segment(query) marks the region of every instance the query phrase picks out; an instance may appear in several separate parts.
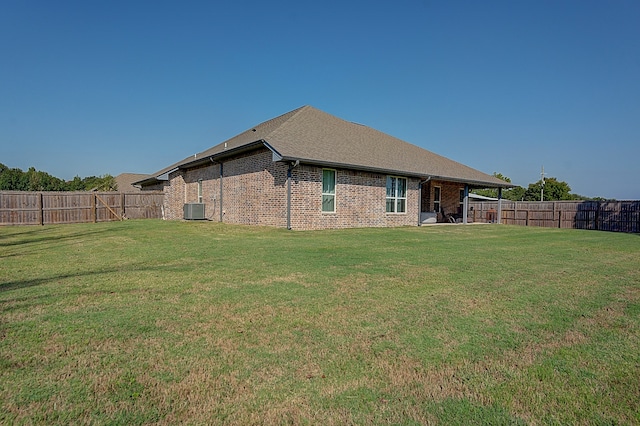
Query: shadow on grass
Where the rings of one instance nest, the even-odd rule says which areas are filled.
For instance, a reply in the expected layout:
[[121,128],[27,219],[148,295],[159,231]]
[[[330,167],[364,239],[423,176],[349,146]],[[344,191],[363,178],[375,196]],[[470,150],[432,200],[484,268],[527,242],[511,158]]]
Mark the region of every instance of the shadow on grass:
[[[0,235],[0,247],[6,247],[43,243],[54,241],[56,242],[92,236],[114,231],[110,228],[96,229],[87,229],[80,232],[75,232],[62,235],[50,235],[51,232],[55,230],[55,228],[40,228],[23,232]],[[11,238],[12,241],[3,241]]]
[[[3,246],[19,244],[21,242],[13,243],[7,243],[9,244],[2,243],[2,241],[11,237],[22,236],[27,236],[40,233],[51,229],[44,229],[39,226],[26,227],[21,227],[18,229],[25,230],[20,232],[13,232],[5,234],[0,234],[0,246]],[[7,226],[5,229],[13,230],[17,228]]]
[[71,273],[66,273],[52,276],[4,282],[0,282],[0,293],[32,287],[72,278],[79,278],[97,276],[107,274],[116,273],[137,272],[162,269],[162,266],[153,266],[137,264],[131,264],[123,267],[102,268],[97,270],[80,271]]

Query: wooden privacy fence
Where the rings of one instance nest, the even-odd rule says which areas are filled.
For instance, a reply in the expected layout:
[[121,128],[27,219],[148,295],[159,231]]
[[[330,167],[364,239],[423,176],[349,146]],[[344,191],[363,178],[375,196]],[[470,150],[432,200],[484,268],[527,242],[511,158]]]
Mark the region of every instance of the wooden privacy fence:
[[0,195],[0,225],[35,225],[81,223],[112,221],[126,219],[153,218],[162,218],[163,193],[154,191],[130,193],[118,192],[34,192],[2,191]]
[[[635,233],[640,232],[640,201],[558,201],[536,202],[516,202],[503,200],[501,208],[501,223],[528,226],[585,229]],[[469,218],[476,222],[488,222],[498,209],[498,202],[469,202]]]

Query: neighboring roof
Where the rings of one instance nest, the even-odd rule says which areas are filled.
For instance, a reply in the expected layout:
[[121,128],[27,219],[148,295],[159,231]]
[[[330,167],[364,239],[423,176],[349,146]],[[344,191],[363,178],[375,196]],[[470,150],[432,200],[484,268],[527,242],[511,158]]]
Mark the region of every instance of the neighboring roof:
[[122,192],[133,191],[138,191],[141,189],[132,185],[139,181],[151,177],[146,174],[122,173],[115,177],[116,185],[117,183],[117,190]]
[[[366,126],[346,121],[309,106],[304,106],[280,116],[262,123],[203,152],[187,158],[154,174],[157,179],[173,170],[192,167],[204,162],[220,160],[231,155],[260,146],[266,146],[274,153],[274,157],[283,161],[299,161],[306,164],[380,172],[402,175],[462,182],[481,187],[511,187],[512,185],[494,177]],[[150,182],[146,180],[137,183]]]
[[489,197],[477,194],[471,193],[468,194],[469,198],[472,198],[476,200],[489,201],[498,201],[499,199],[497,198]]

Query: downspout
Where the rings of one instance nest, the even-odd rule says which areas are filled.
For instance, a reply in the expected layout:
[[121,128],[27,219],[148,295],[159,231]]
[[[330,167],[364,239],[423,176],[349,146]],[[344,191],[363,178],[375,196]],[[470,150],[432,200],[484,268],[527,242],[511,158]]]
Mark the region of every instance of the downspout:
[[418,208],[418,226],[421,226],[421,216],[422,210],[421,212],[422,206],[422,189],[423,185],[431,180],[432,176],[428,176],[425,180],[419,182],[419,187]]
[[469,185],[465,184],[464,188],[463,209],[463,224],[467,224],[468,222],[468,215]]
[[[206,220],[212,220],[214,215],[215,215],[215,207],[216,197],[214,193],[212,200],[213,210],[210,217]],[[212,158],[214,157],[209,157],[209,161],[210,160],[212,164],[212,169],[213,167],[213,165],[219,164],[221,163],[219,163]],[[203,203],[204,201],[206,204],[206,200],[203,199]]]
[[220,218],[220,222],[223,222],[224,211],[223,210],[223,163],[221,162],[219,163],[220,167],[219,171],[220,191],[220,208],[219,212]]
[[297,160],[293,163],[289,163],[287,171],[287,229],[291,231],[291,200],[292,196],[291,191],[291,184],[292,170],[300,164],[299,160]]

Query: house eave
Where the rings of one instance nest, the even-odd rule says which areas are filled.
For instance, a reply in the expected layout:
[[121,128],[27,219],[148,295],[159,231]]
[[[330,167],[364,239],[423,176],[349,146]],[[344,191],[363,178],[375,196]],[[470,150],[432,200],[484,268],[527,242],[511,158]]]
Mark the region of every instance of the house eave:
[[432,176],[432,180],[444,180],[450,182],[455,182],[469,185],[471,189],[499,188],[512,188],[516,186],[506,182],[502,183],[482,181],[471,179],[457,178],[453,177],[439,176]]
[[[272,160],[275,162],[292,163],[299,161],[300,163],[314,166],[346,169],[369,172],[411,177],[423,180],[427,179],[432,180],[439,180],[464,184],[468,184],[471,188],[477,189],[486,188],[510,188],[516,186],[506,182],[502,183],[492,182],[433,174],[428,173],[384,168],[337,162],[323,161],[313,159],[285,156],[280,153],[266,141],[262,139],[233,148],[228,149],[192,160],[183,162],[173,169],[163,174],[164,176],[179,170],[186,170],[214,162],[220,162],[225,159],[234,156],[255,150],[261,147],[267,148],[272,154]],[[149,184],[162,182],[161,175],[135,183],[139,184]]]
[[252,151],[264,145],[264,141],[258,140],[238,147],[223,150],[223,151],[203,156],[199,158],[195,158],[191,161],[184,162],[175,169],[185,170],[190,169],[213,162],[219,162],[229,157]]
[[450,182],[455,182],[468,185],[473,188],[479,189],[484,188],[509,188],[515,186],[506,182],[502,184],[471,179],[459,178],[432,174],[390,169],[371,167],[342,163],[313,160],[313,159],[296,158],[284,156],[280,156],[278,161],[290,163],[298,161],[302,164],[311,165],[321,167],[338,168],[393,175],[417,178],[423,180],[427,179],[432,180],[438,180]]
[[[132,183],[131,185],[135,186],[140,187],[148,186],[162,183],[168,181],[168,177],[168,173],[164,173],[164,174],[143,179]],[[167,176],[166,178],[163,178],[163,176]]]

